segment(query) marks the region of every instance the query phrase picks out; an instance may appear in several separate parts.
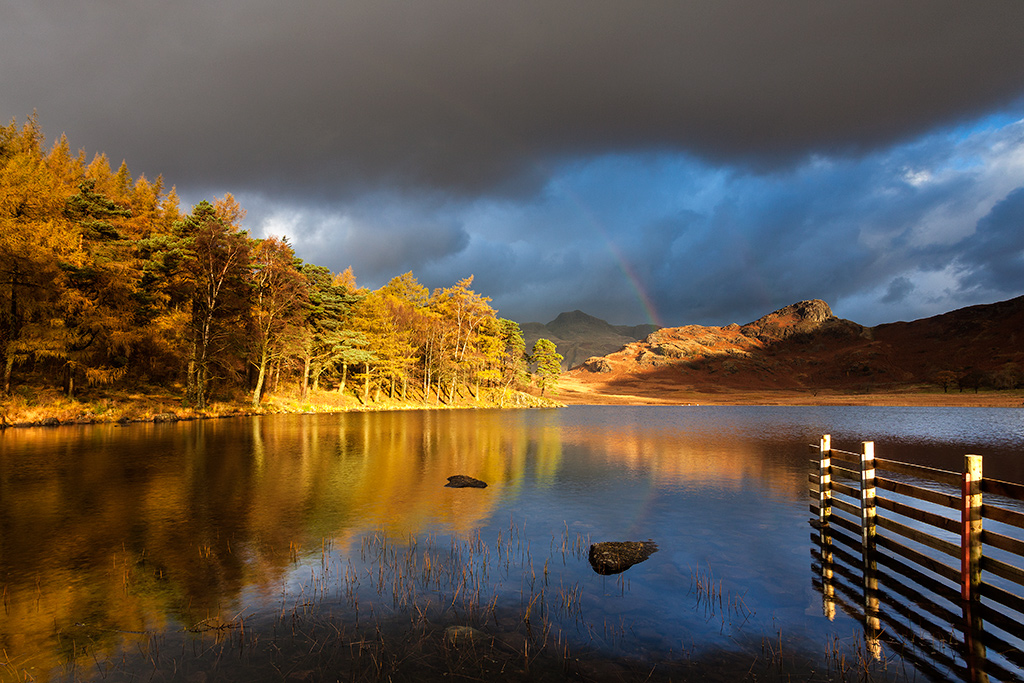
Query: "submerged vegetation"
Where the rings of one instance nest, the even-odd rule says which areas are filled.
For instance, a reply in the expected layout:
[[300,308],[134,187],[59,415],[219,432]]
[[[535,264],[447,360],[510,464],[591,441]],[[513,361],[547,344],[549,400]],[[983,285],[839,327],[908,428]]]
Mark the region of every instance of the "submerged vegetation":
[[[163,179],[132,178],[125,161],[114,172],[105,155],[73,154],[65,136],[47,150],[36,118],[0,127],[0,383],[10,423],[39,405],[51,405],[56,390],[67,400],[105,401],[112,396],[121,404],[160,395],[195,415],[225,411],[217,403],[260,409],[272,393],[297,406],[436,405],[537,403],[519,395],[530,380],[521,330],[516,322],[499,318],[488,297],[471,290],[473,276],[431,292],[409,272],[372,291],[358,286],[351,267],[340,274],[297,258],[286,238],[253,239],[240,227],[245,211],[230,194],[182,212],[174,187],[167,188]],[[104,419],[96,410],[75,409],[73,417]]]
[[[567,530],[551,539],[549,548],[533,548],[516,519],[490,543],[477,532],[464,537],[411,536],[397,539],[382,531],[366,535],[342,551],[327,539],[306,551],[293,544],[289,549],[293,570],[263,606],[235,605],[159,629],[116,630],[83,621],[56,633],[62,661],[44,675],[51,680],[86,681],[172,680],[427,681],[437,680],[586,681],[756,680],[879,681],[904,679],[898,655],[875,657],[866,653],[856,636],[847,641],[834,635],[816,652],[794,647],[781,632],[765,632],[750,622],[753,614],[740,597],[724,590],[707,568],[693,569],[689,591],[693,609],[713,628],[731,634],[731,647],[699,647],[682,639],[669,648],[670,634],[650,632],[641,615],[603,610],[603,602],[630,603],[630,579],[623,575],[591,585],[561,568],[585,563],[591,538]],[[125,592],[132,593],[152,569],[143,562],[117,570]],[[8,659],[0,672],[20,681],[26,672]]]

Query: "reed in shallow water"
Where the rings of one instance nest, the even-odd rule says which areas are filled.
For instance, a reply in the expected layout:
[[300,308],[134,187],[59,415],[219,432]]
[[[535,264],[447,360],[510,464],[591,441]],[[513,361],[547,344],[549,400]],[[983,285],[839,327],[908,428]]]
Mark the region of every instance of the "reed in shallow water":
[[[646,656],[633,618],[601,613],[585,586],[555,570],[559,564],[586,563],[591,539],[565,530],[550,541],[547,557],[535,556],[533,546],[514,519],[490,544],[478,532],[464,537],[419,536],[398,539],[380,531],[361,538],[348,554],[338,552],[328,538],[310,552],[293,543],[289,550],[295,564],[271,609],[252,609],[208,616],[173,631],[122,633],[121,647],[113,653],[87,632],[62,634],[71,656],[54,680],[250,681],[289,680],[305,681],[450,680],[454,677],[487,680],[678,680],[697,677],[707,680],[885,680],[897,678],[893,668],[836,639],[824,644],[820,658],[786,650],[784,635],[752,632],[729,651],[688,648]],[[691,570],[692,607],[707,619],[741,634],[753,615],[740,596],[731,594],[707,567]],[[603,589],[628,597],[630,578],[623,573]],[[3,680],[27,680],[12,662],[6,662]]]

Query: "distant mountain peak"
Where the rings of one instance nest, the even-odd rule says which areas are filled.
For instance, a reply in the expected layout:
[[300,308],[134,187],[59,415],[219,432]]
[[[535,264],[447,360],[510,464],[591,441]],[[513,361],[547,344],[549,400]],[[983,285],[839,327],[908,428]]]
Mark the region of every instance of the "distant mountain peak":
[[607,354],[615,351],[627,344],[645,337],[658,328],[653,325],[617,326],[577,309],[561,313],[549,323],[523,323],[521,327],[528,350],[538,338],[547,338],[556,343],[558,350],[564,357],[563,367],[567,369],[580,363],[590,356]]
[[545,326],[552,331],[572,330],[577,333],[582,330],[595,331],[614,332],[614,328],[606,321],[590,315],[579,310],[575,310],[570,312],[562,312],[552,321]]
[[561,312],[555,319],[548,323],[548,325],[559,324],[564,324],[572,322],[594,322],[608,324],[603,320],[588,314],[578,309],[568,312]]

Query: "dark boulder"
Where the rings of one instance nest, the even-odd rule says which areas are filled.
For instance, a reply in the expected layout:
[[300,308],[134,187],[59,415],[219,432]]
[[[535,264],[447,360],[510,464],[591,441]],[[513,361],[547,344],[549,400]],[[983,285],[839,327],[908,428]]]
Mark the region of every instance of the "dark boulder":
[[467,487],[474,488],[487,488],[487,483],[469,476],[463,475],[454,475],[449,477],[448,478],[448,483],[444,486],[454,488],[463,488]]
[[658,550],[657,545],[651,541],[642,542],[634,541],[627,541],[623,542],[603,542],[591,544],[589,554],[589,560],[595,572],[602,575],[608,575],[620,573],[634,565],[644,561]]

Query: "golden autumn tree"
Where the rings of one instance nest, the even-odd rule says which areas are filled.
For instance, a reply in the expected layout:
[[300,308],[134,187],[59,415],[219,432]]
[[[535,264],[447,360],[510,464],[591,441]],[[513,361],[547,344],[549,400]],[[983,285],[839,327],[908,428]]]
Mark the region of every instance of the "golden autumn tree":
[[184,387],[185,403],[203,411],[215,390],[244,388],[253,403],[285,373],[293,372],[303,398],[325,378],[338,379],[338,391],[344,392],[350,368],[360,370],[358,394],[365,402],[375,392],[403,399],[451,402],[470,394],[480,399],[481,388],[518,385],[522,363],[521,334],[497,317],[487,298],[472,290],[473,276],[431,292],[407,272],[373,292],[358,288],[351,267],[334,276],[329,269],[300,261],[284,239],[253,240],[240,228],[245,212],[231,194],[182,212],[175,188],[167,190],[163,178],[133,177],[125,160],[114,169],[105,153],[95,154],[88,163],[84,151],[73,152],[66,136],[61,136],[44,152],[42,132],[34,115],[23,124],[0,125],[0,367],[4,392],[19,380],[56,386],[60,382],[69,396],[91,384],[116,382]]
[[353,328],[365,342],[361,349],[353,349],[359,356],[364,371],[361,375],[363,399],[368,399],[371,385],[376,385],[378,394],[386,388],[391,398],[406,398],[410,382],[417,379],[416,369],[422,356],[424,346],[429,340],[429,290],[418,282],[412,273],[408,272],[394,278],[378,290],[369,293],[353,307]]
[[429,301],[429,290],[418,282],[411,271],[392,279],[380,290],[393,332],[389,341],[389,349],[379,351],[383,368],[382,373],[389,382],[391,398],[395,397],[396,386],[401,385],[401,398],[406,397],[409,382],[417,359],[424,319],[423,313]]
[[53,145],[45,159],[45,163],[55,180],[66,188],[77,187],[85,178],[84,150],[80,151],[77,156],[73,156],[66,135],[62,135]]
[[264,390],[268,365],[272,361],[278,361],[285,355],[288,336],[296,337],[303,319],[308,300],[305,278],[301,272],[293,250],[286,240],[272,237],[255,242],[250,263],[250,276],[252,303],[252,323],[253,333],[250,338],[250,362],[258,374],[252,396],[252,406],[258,406]]
[[484,321],[495,318],[496,312],[489,304],[491,298],[479,295],[470,288],[474,279],[472,275],[457,282],[454,286],[435,290],[431,298],[430,309],[439,315],[440,328],[436,335],[438,349],[434,359],[439,389],[442,382],[447,382],[448,401],[454,401],[458,384],[468,382],[485,363],[480,336]]
[[[20,128],[14,120],[7,126],[0,126],[0,363],[3,391],[10,392],[13,367],[51,347],[50,327],[64,283],[64,274],[57,264],[70,257],[77,245],[63,211],[68,189],[65,181],[79,177],[68,152],[56,173],[42,153],[43,136],[34,115]],[[51,156],[55,165],[66,150],[59,147]]]

